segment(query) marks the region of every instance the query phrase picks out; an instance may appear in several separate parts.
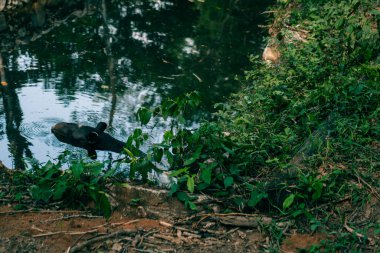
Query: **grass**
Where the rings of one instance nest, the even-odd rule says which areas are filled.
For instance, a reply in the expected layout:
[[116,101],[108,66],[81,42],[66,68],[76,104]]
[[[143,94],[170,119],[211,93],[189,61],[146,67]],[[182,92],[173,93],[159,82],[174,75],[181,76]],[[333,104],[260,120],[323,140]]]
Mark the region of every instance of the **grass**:
[[[334,236],[325,242],[323,248],[327,251],[365,250],[368,243],[378,249],[378,234],[379,204],[369,207],[369,203],[378,203],[380,199],[379,191],[380,133],[380,73],[379,6],[377,1],[305,1],[284,1],[275,13],[272,30],[281,52],[281,58],[279,63],[268,65],[264,63],[257,57],[252,56],[252,69],[246,72],[247,88],[233,96],[232,102],[219,106],[218,122],[224,132],[228,132],[233,142],[242,144],[239,156],[248,163],[243,170],[247,172],[256,187],[267,193],[269,205],[276,206],[272,211],[278,210],[285,218],[296,218],[299,230],[305,232],[323,231]],[[363,214],[368,207],[372,210],[366,220],[361,220],[352,213]],[[270,190],[261,186],[272,182],[278,186]],[[300,34],[307,35],[303,41],[299,40]],[[350,226],[357,228],[351,230]]]

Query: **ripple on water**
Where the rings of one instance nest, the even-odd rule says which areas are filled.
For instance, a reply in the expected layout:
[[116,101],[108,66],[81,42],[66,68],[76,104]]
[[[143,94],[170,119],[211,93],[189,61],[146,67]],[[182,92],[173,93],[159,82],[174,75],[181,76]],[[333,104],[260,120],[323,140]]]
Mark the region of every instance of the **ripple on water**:
[[55,118],[47,118],[42,121],[32,122],[22,123],[20,127],[20,131],[24,134],[23,135],[29,138],[36,137],[45,137],[50,135],[51,133],[51,127],[62,120],[63,119]]

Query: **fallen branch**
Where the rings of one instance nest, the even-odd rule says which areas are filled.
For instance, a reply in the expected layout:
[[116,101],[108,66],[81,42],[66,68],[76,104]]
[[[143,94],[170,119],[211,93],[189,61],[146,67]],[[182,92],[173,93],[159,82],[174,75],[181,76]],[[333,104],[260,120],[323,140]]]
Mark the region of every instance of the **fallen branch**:
[[0,215],[9,215],[21,213],[88,213],[84,211],[79,211],[75,210],[71,211],[63,210],[46,210],[32,209],[28,209],[26,210],[22,210],[8,211],[0,212]]
[[219,221],[221,224],[242,227],[257,227],[261,224],[270,225],[268,224],[272,223],[272,218],[270,217],[265,216],[256,214],[234,213],[221,214],[217,214],[213,213],[215,214],[208,214],[204,215],[201,220],[197,222],[196,226],[198,226],[200,222],[210,217],[215,219]]
[[190,229],[185,228],[175,225],[172,224],[164,221],[159,221],[159,224],[165,227],[172,228],[178,230],[189,232],[194,234],[198,234],[198,232]]
[[98,230],[91,230],[87,231],[64,231],[50,232],[41,234],[33,235],[32,237],[36,238],[50,236],[61,234],[70,235],[80,235],[92,233],[98,232]]
[[112,223],[108,223],[102,224],[91,228],[94,229],[108,226],[113,227],[124,225],[127,225],[139,222],[140,220],[141,219],[137,219],[130,221],[126,222]]
[[111,234],[105,235],[99,237],[93,238],[75,246],[68,250],[69,253],[73,253],[83,251],[81,250],[92,244],[99,242],[104,241],[111,238],[115,237],[124,236],[132,234],[134,234],[138,231],[136,230],[122,230]]
[[357,174],[356,175],[357,177],[359,182],[361,182],[370,189],[371,193],[373,193],[378,200],[380,200],[380,195],[378,191],[367,182],[361,177]]
[[168,241],[172,243],[179,244],[181,243],[181,241],[171,236],[164,235],[160,234],[154,234],[156,235],[152,235],[156,238],[162,239]]
[[45,222],[50,222],[64,220],[75,218],[85,218],[89,219],[96,218],[103,218],[103,216],[97,216],[81,214],[76,214],[78,215],[71,215],[58,218],[46,220]]

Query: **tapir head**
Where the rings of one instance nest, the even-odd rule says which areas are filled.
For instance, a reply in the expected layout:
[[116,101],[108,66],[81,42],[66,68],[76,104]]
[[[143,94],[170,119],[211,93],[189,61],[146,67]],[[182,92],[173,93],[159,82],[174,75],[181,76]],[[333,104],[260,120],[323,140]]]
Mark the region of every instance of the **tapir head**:
[[95,128],[87,126],[84,126],[73,123],[60,122],[55,125],[51,128],[52,133],[54,134],[59,141],[69,144],[74,146],[83,148],[87,150],[91,158],[96,158],[96,154],[95,150],[98,137],[106,128],[107,124],[103,122],[98,123],[97,127]]

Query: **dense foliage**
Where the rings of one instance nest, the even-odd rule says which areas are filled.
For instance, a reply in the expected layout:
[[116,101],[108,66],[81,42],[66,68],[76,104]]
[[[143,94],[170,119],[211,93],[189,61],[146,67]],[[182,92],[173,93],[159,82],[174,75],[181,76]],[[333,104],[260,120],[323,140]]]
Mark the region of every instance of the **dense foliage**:
[[38,207],[51,203],[55,203],[57,207],[85,207],[90,202],[94,203],[94,211],[107,217],[111,215],[111,207],[106,185],[110,182],[110,177],[116,175],[116,170],[108,168],[105,164],[98,162],[74,161],[68,160],[69,156],[68,152],[65,152],[59,156],[56,162],[49,161],[42,166],[34,161],[30,161],[30,166],[25,170],[17,170],[12,173],[12,179],[10,191],[14,197],[14,201],[21,203],[15,206],[18,209],[23,209],[28,207],[23,204],[31,200],[35,203],[30,206]]

